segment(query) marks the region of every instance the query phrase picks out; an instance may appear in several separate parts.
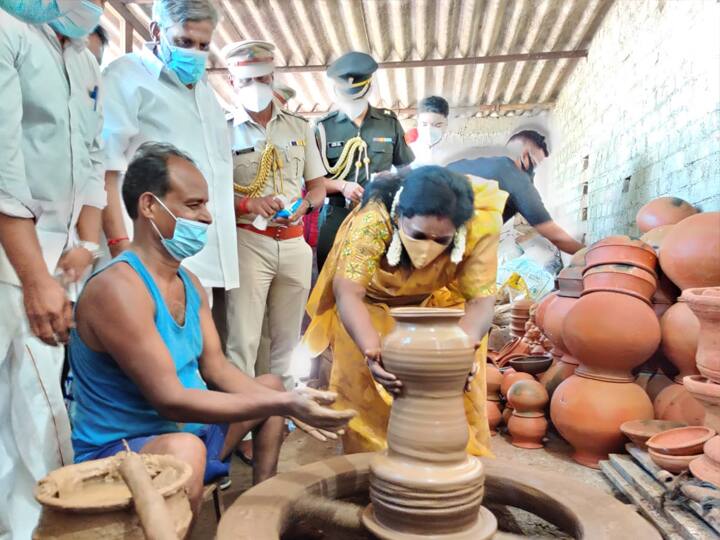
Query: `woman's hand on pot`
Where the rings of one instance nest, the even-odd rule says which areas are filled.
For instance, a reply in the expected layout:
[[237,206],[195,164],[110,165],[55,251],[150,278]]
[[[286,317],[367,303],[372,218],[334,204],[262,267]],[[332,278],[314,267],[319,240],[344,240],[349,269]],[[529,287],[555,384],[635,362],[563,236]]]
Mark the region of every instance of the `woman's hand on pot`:
[[376,349],[365,351],[365,358],[372,376],[374,380],[384,387],[386,391],[387,391],[394,395],[400,395],[402,388],[402,382],[398,380],[396,376],[384,369],[382,362],[380,350]]

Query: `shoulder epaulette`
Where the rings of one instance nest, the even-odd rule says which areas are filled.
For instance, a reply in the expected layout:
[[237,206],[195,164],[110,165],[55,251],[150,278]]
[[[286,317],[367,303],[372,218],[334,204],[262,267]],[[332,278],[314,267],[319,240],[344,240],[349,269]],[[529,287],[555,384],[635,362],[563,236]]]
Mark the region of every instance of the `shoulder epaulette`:
[[302,120],[306,122],[310,121],[305,117],[300,114],[302,113],[298,113],[284,109],[283,108],[283,113],[288,115]]

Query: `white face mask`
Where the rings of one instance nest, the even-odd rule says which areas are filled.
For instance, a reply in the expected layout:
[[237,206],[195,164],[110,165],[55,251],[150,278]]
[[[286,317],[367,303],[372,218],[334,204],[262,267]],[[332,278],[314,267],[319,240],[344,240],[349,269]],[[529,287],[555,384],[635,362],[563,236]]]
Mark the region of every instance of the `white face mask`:
[[442,138],[445,133],[445,128],[428,125],[418,126],[418,135],[420,140],[425,144],[429,146],[433,146],[439,142]]
[[255,112],[263,111],[270,103],[273,97],[273,91],[270,85],[262,83],[253,80],[251,83],[239,89],[236,89],[236,94],[235,98],[237,106],[241,106],[250,111]]
[[365,97],[354,100],[349,99],[345,97],[338,96],[337,101],[338,108],[342,112],[352,120],[353,120],[360,116],[367,108],[369,104],[368,99]]

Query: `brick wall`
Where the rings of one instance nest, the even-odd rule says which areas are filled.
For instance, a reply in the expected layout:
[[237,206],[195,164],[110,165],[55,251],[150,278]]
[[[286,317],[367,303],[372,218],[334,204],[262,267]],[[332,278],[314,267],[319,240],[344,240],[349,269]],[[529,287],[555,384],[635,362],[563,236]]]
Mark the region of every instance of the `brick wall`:
[[[616,0],[591,44],[588,59],[580,61],[565,85],[550,116],[553,152],[544,199],[554,218],[571,232],[580,235],[585,231],[589,242],[611,234],[638,233],[633,220],[639,207],[653,198],[664,195],[678,196],[706,210],[720,210],[720,3],[714,0]],[[584,222],[582,206],[588,206]]]

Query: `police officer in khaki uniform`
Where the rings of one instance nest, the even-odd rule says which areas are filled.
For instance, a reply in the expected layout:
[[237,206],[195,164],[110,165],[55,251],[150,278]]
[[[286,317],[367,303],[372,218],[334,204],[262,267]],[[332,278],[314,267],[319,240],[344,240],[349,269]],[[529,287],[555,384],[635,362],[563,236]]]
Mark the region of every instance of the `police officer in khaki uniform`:
[[389,170],[393,165],[400,168],[409,164],[415,159],[404,138],[404,130],[392,110],[376,108],[368,104],[368,95],[372,86],[372,78],[378,67],[377,62],[369,55],[359,52],[349,52],[340,57],[328,67],[327,76],[332,81],[338,110],[333,111],[317,122],[316,137],[326,167],[330,173],[329,178],[325,183],[328,195],[328,203],[323,210],[317,248],[318,270],[322,267],[331,249],[338,229],[353,205],[360,201],[365,185],[373,173]]
[[[269,372],[281,376],[288,390],[293,386],[290,365],[291,354],[299,341],[302,320],[311,282],[312,253],[303,236],[302,216],[321,205],[325,197],[324,178],[326,171],[314,140],[314,133],[307,120],[283,109],[273,97],[274,45],[261,41],[245,41],[229,45],[224,52],[236,98],[236,109],[230,122],[235,186],[240,287],[225,293],[227,324],[226,351],[229,358],[248,375],[256,376],[256,364],[264,317],[267,312],[270,342]],[[278,212],[295,202],[300,204],[288,217],[279,217]],[[302,197],[303,186],[308,193]]]

